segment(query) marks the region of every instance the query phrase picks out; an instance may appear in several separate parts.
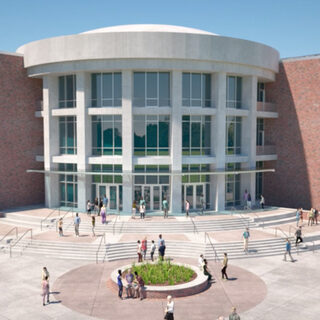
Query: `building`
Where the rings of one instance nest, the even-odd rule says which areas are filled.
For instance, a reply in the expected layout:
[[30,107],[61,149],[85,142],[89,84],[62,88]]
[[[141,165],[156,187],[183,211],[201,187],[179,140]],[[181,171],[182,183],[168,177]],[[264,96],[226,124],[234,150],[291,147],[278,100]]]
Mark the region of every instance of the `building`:
[[[320,205],[319,191],[311,191],[310,183],[315,184],[319,179],[319,164],[316,159],[308,161],[313,146],[319,146],[315,133],[311,141],[307,124],[316,122],[313,111],[317,102],[314,86],[319,87],[316,77],[319,67],[319,57],[308,58],[281,61],[279,75],[279,53],[274,49],[259,43],[216,35],[205,31],[183,27],[159,25],[129,25],[99,29],[75,35],[46,39],[26,44],[18,49],[17,59],[23,60],[29,77],[23,80],[42,84],[42,111],[37,111],[33,121],[38,124],[43,117],[44,157],[37,157],[38,162],[25,164],[30,179],[44,180],[46,205],[50,207],[73,206],[85,212],[87,200],[106,194],[109,199],[109,209],[130,213],[133,200],[146,199],[147,210],[161,211],[163,198],[169,200],[171,212],[179,214],[184,208],[185,200],[189,201],[192,209],[200,209],[202,198],[207,209],[221,210],[243,204],[243,194],[247,189],[253,200],[264,193],[268,204],[294,206]],[[306,131],[300,132],[301,115],[305,115]],[[314,75],[309,82],[301,77],[300,71]],[[295,173],[299,173],[300,187],[295,189]],[[41,99],[37,93],[34,97],[34,110]],[[309,150],[303,156],[299,153],[303,148],[300,143]],[[300,91],[304,85],[311,97],[306,100],[306,90]],[[310,112],[305,109],[305,102],[311,103]],[[38,136],[33,142],[41,147]],[[291,139],[300,133],[300,140]],[[300,197],[296,197],[295,190],[299,190]],[[288,189],[288,180],[293,182]]]

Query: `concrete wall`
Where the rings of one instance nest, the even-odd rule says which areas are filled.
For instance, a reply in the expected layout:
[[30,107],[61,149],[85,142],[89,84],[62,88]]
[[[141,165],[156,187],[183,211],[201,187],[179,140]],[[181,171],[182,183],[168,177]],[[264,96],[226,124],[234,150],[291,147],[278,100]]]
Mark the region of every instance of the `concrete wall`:
[[36,174],[26,173],[26,169],[39,169],[43,168],[43,164],[35,161],[36,155],[43,153],[43,126],[42,119],[35,117],[35,112],[39,107],[39,103],[42,98],[42,81],[37,79],[31,79],[27,77],[26,69],[23,66],[23,57],[9,54],[0,54],[0,116],[1,120],[0,131],[0,148],[1,152],[0,161],[0,209],[44,203],[44,179],[42,174]]

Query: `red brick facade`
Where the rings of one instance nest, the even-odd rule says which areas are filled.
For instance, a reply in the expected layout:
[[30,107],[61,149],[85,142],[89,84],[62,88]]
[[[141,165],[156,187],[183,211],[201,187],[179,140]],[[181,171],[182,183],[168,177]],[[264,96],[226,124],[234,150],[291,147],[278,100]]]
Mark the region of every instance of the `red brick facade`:
[[35,156],[40,154],[43,144],[43,125],[42,118],[36,118],[35,113],[40,100],[42,100],[42,81],[37,79],[31,79],[27,77],[27,73],[23,66],[23,57],[7,54],[0,54],[0,117],[1,121],[0,130],[0,147],[1,152],[0,163],[0,209],[36,204],[44,204],[44,178],[42,174],[36,174],[26,173],[27,169],[35,168],[39,169],[43,168],[43,163],[35,161]]
[[308,60],[303,58],[283,60],[280,64],[279,72],[275,82],[267,85],[266,90],[267,100],[276,103],[279,114],[279,119],[265,121],[265,136],[269,144],[276,144],[278,160],[274,162],[265,162],[265,167],[272,167],[276,169],[276,174],[266,174],[264,180],[264,193],[269,204],[290,207],[301,207],[305,208],[316,207],[320,208],[320,93],[320,57],[314,59],[311,56]]

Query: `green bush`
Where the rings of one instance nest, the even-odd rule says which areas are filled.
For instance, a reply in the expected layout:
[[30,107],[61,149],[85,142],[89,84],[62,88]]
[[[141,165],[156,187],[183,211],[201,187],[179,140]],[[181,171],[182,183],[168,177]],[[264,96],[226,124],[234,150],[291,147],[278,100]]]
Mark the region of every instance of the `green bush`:
[[[135,271],[141,276],[144,281],[146,285],[175,285],[177,284],[191,281],[195,273],[192,269],[182,266],[171,264],[170,261],[160,261],[154,264],[146,263],[139,265],[132,264],[132,272],[134,273]],[[127,273],[127,270],[124,271]]]

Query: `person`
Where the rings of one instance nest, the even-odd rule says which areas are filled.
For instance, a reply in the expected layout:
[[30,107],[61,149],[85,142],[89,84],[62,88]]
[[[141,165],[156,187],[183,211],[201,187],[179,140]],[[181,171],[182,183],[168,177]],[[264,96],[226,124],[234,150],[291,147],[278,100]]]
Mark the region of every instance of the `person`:
[[164,218],[168,218],[168,203],[166,199],[167,198],[164,198],[162,204],[164,214]]
[[185,205],[186,217],[189,217],[190,203],[188,200],[186,200]]
[[151,249],[150,253],[151,257],[151,260],[154,261],[154,255],[156,247],[155,242],[154,244],[154,240],[152,240]]
[[301,210],[297,209],[296,214],[296,226],[298,227],[299,226],[300,216],[300,211]]
[[302,235],[302,226],[301,226],[296,230],[295,234],[296,238],[296,247],[298,243],[299,242],[303,242]]
[[43,306],[45,306],[45,301],[47,297],[47,301],[48,305],[50,303],[49,298],[49,286],[48,277],[45,277],[42,281],[42,292],[43,302]]
[[138,259],[138,263],[142,262],[141,246],[141,243],[139,239],[137,242],[137,251]]
[[58,223],[59,235],[60,237],[63,236],[63,218],[60,218]]
[[92,215],[91,219],[92,227],[92,231],[94,238],[95,236],[95,215]]
[[135,280],[137,285],[136,288],[136,297],[139,298],[141,299],[139,300],[143,300],[144,294],[144,286],[145,284],[141,276],[138,275],[137,271],[133,272],[135,273]]
[[98,216],[100,216],[101,209],[103,206],[103,201],[100,196],[100,199],[98,207]]
[[74,219],[75,235],[78,237],[79,237],[79,228],[81,220],[78,214],[79,213],[76,213],[76,217]]
[[224,253],[224,258],[222,263],[222,267],[221,271],[222,275],[222,279],[230,280],[228,278],[228,276],[226,272],[228,264],[228,260],[227,253]]
[[105,206],[106,209],[108,204],[108,199],[104,193],[103,201],[103,205]]
[[314,220],[317,225],[318,223],[318,217],[319,213],[317,209],[314,209]]
[[238,315],[236,311],[236,307],[232,307],[232,312],[229,316],[229,320],[240,320],[240,316]]
[[247,206],[248,194],[248,192],[246,188],[243,196],[244,206]]
[[200,270],[202,271],[203,269],[204,262],[204,258],[203,254],[200,254],[200,257],[198,259],[198,265]]
[[49,279],[50,275],[46,267],[43,267],[42,274],[42,279],[43,281],[46,277],[48,282],[49,282]]
[[132,206],[132,218],[135,219],[136,211],[136,202],[134,199]]
[[91,207],[92,205],[89,199],[87,202],[87,215],[90,215],[91,213]]
[[203,214],[205,209],[205,201],[204,196],[205,195],[201,194],[200,198],[199,201],[200,199],[201,210],[201,214]]
[[96,214],[98,214],[99,208],[99,202],[97,196],[94,201],[94,209]]
[[291,262],[294,262],[294,260],[291,254],[291,244],[289,239],[287,237],[286,242],[286,250],[284,256],[284,261],[287,261],[286,257],[287,255],[288,254],[291,260]]
[[300,219],[301,225],[303,222],[303,210],[304,209],[300,208]]
[[147,244],[147,237],[146,237],[142,240],[141,247],[141,251],[143,258],[144,262],[146,260]]
[[265,199],[263,195],[261,195],[260,204],[261,208],[264,209],[265,201]]
[[166,246],[165,245],[165,241],[166,240],[162,239],[162,235],[160,234],[159,236],[158,243],[159,259],[163,261],[164,259]]
[[123,285],[122,280],[122,273],[120,269],[118,271],[117,281],[118,287],[118,297],[122,300]]
[[168,295],[170,296],[167,296],[167,304],[165,310],[165,315],[164,319],[170,320],[174,320],[174,301],[172,300],[172,296]]
[[251,205],[252,203],[251,200],[252,202],[251,196],[251,195],[252,194],[248,193],[247,201],[247,205],[248,209],[251,209]]
[[308,216],[308,227],[311,223],[311,227],[313,225],[314,221],[314,210],[312,207],[311,209]]
[[208,264],[206,259],[204,259],[203,269],[204,275],[208,276],[208,282],[210,282],[212,278],[212,276],[210,272],[209,273],[209,269]]
[[145,206],[146,205],[142,204],[139,206],[140,218],[140,219],[144,219],[145,217]]
[[106,224],[106,209],[105,205],[103,205],[100,211],[101,216],[101,220],[102,224]]
[[247,254],[248,250],[248,243],[250,235],[249,228],[246,228],[246,232],[245,230],[243,234],[244,244],[244,250]]
[[125,277],[126,281],[126,292],[127,298],[135,296],[134,295],[133,288],[133,284],[134,276],[131,269],[129,269],[128,272]]

